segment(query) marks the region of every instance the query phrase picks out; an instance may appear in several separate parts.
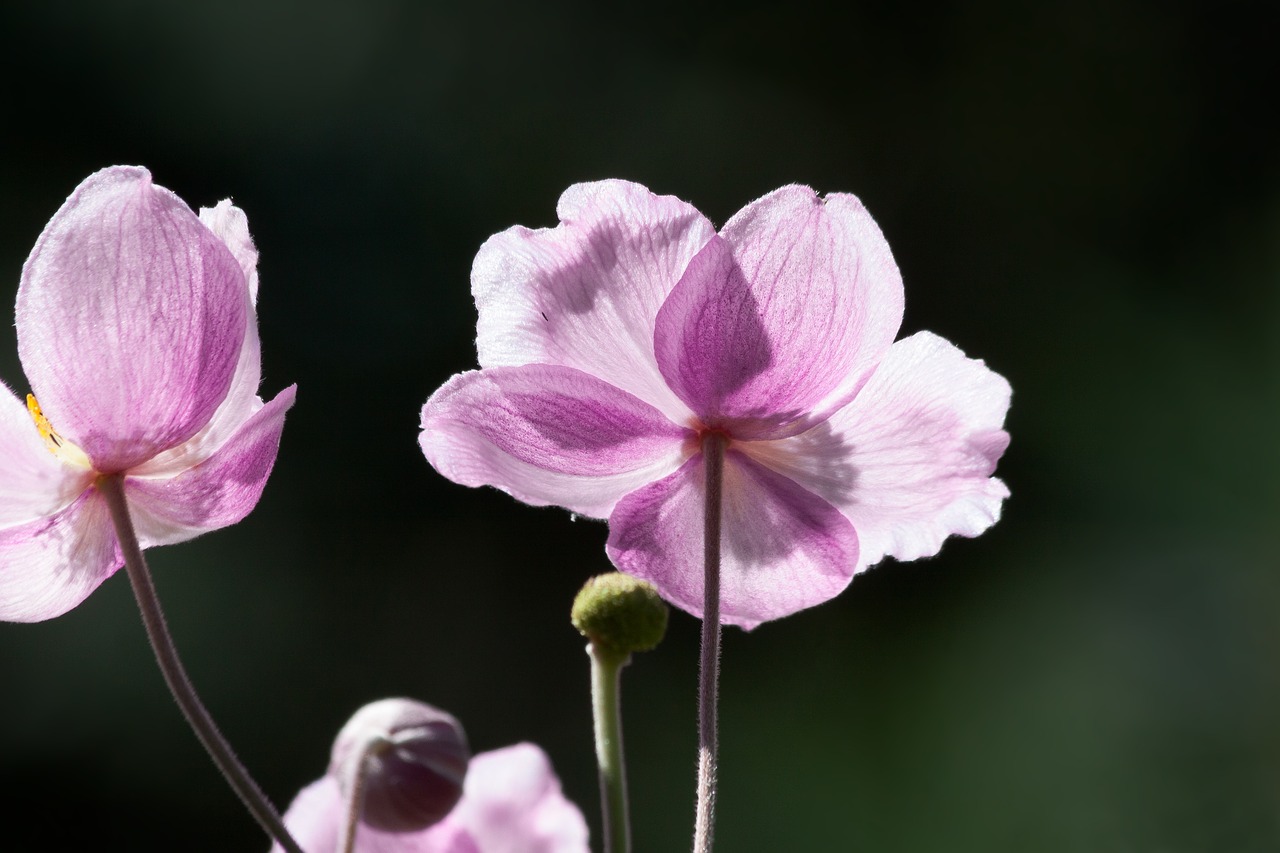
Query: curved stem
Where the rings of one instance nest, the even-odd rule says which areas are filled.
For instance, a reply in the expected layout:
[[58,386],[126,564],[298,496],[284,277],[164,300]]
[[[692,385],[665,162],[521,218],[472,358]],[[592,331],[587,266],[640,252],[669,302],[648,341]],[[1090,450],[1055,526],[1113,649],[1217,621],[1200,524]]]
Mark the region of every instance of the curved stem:
[[339,839],[339,850],[343,853],[352,853],[355,849],[356,835],[363,808],[366,783],[369,767],[369,759],[374,755],[388,746],[388,742],[383,737],[372,737],[362,746],[358,759],[352,771],[348,786],[350,791],[347,807]]
[[605,853],[630,853],[630,833],[629,812],[622,732],[620,700],[620,680],[622,668],[628,663],[630,655],[622,655],[602,649],[593,642],[587,646],[592,662],[592,691],[596,754],[598,763]]
[[260,825],[288,853],[304,853],[288,832],[277,812],[242,765],[200,701],[181,663],[167,628],[159,601],[130,517],[124,492],[124,474],[100,476],[96,484],[109,508],[128,574],[149,640],[170,691],[196,735],[224,777]]
[[721,434],[709,432],[703,436],[702,445],[705,469],[704,562],[704,605],[702,621],[699,691],[699,754],[697,799],[693,853],[709,853],[712,847],[718,752],[717,721],[720,621],[720,577],[723,468],[727,438]]

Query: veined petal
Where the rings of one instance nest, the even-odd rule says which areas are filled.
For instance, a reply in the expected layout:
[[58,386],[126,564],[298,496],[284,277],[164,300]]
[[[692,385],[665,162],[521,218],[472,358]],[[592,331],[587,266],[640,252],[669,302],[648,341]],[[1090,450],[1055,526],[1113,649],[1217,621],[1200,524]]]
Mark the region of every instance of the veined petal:
[[[858,537],[848,519],[827,501],[731,448],[725,455],[722,514],[721,622],[750,629],[765,621],[780,618],[831,599],[848,585],[858,563]],[[619,570],[654,582],[663,598],[697,617],[703,614],[705,471],[703,455],[699,453],[673,474],[620,500],[609,520],[610,533],[606,550]]]
[[806,433],[785,440],[742,444],[755,459],[791,478],[835,504],[855,524],[862,547],[859,569],[890,555],[904,561],[936,554],[949,535],[977,536],[999,519],[1002,502],[1010,493],[1003,483],[991,476],[1010,439],[1002,426],[1010,401],[1010,384],[978,360],[966,358],[958,348],[930,332],[921,332],[896,343],[854,400],[824,423]]
[[485,369],[456,375],[429,399],[422,411],[420,444],[428,460],[444,476],[465,486],[493,485],[530,505],[559,505],[587,516],[604,517],[621,496],[674,470],[681,462],[689,431],[673,424],[648,403],[591,375],[569,367],[542,365]]
[[768,330],[762,322],[762,310],[734,258],[731,244],[715,235],[692,260],[658,313],[654,338],[655,355],[668,386],[708,425],[722,425],[732,419],[735,435],[753,434],[751,417],[762,419],[756,429],[771,426],[770,415],[777,415],[764,404],[749,418],[731,404],[740,391],[773,367],[775,357]]
[[807,187],[789,186],[770,193],[739,211],[720,232],[733,253],[731,261],[720,247],[707,247],[711,257],[699,257],[712,271],[695,275],[694,265],[673,291],[658,318],[657,345],[662,371],[685,401],[709,423],[734,422],[734,436],[779,437],[805,430],[850,398],[867,373],[891,345],[901,321],[903,305],[901,276],[880,230],[855,196],[835,194],[821,199]]
[[24,369],[45,413],[58,431],[81,448],[103,474],[123,471],[190,438],[206,425],[227,394],[241,352],[250,302],[244,274],[228,247],[174,194],[153,184],[149,173],[142,168],[114,167],[97,172],[81,184],[49,222],[23,268],[16,309],[19,352]]
[[691,206],[673,197],[655,195],[638,184],[612,180],[572,186],[562,196],[557,209],[562,224],[552,229],[512,228],[489,239],[478,252],[472,271],[472,287],[478,310],[477,345],[480,367],[544,363],[576,368],[598,377],[648,402],[679,423],[687,419],[688,409],[669,391],[657,367],[652,346],[656,314],[690,260],[716,232],[710,222]]
[[257,503],[276,459],[286,412],[294,403],[296,386],[289,386],[252,416],[211,456],[180,474],[168,477],[126,477],[125,489],[141,545],[145,548],[188,540],[205,532],[234,524],[244,518]]
[[213,208],[200,208],[200,219],[230,250],[244,273],[252,302],[246,314],[245,334],[231,384],[225,397],[206,426],[190,439],[147,460],[130,471],[131,475],[154,477],[173,476],[198,464],[220,448],[249,417],[262,408],[263,402],[257,393],[261,378],[261,351],[256,312],[258,277],[256,267],[258,254],[250,236],[245,214],[225,199]]
[[0,531],[0,620],[22,622],[42,621],[61,615],[78,605],[123,564],[107,506],[95,489],[88,489],[72,504],[52,516]]
[[26,406],[15,397],[7,387],[0,383],[0,529],[17,526],[53,515],[67,506],[90,485],[94,475],[91,471],[67,465],[56,458],[39,433]]

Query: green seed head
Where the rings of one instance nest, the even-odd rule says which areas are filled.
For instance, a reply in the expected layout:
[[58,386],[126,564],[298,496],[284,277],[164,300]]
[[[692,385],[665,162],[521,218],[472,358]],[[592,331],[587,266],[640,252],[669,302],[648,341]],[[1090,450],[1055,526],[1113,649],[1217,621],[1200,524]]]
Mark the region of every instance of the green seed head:
[[615,654],[623,655],[653,649],[664,637],[668,620],[668,607],[651,583],[616,571],[589,579],[575,598],[571,613],[572,624],[597,647]]

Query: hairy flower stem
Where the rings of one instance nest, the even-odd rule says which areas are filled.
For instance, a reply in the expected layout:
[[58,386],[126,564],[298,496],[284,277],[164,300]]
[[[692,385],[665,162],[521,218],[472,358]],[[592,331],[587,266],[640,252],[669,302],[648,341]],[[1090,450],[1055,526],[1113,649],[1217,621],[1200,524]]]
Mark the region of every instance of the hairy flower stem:
[[720,580],[723,468],[727,438],[719,433],[709,432],[701,439],[705,470],[704,563],[704,604],[702,622],[699,694],[699,753],[697,797],[693,853],[709,853],[712,848],[718,748],[717,723],[720,623]]
[[288,853],[304,853],[288,832],[277,812],[242,765],[200,701],[181,663],[165,622],[162,610],[129,513],[125,497],[122,473],[99,477],[96,485],[108,506],[124,559],[126,568],[149,640],[170,691],[196,735],[226,780],[262,827]]
[[351,776],[349,787],[350,793],[341,831],[339,850],[343,853],[351,853],[355,850],[356,834],[363,809],[370,758],[387,747],[387,741],[381,738],[373,738],[364,744]]
[[593,709],[596,753],[598,765],[604,840],[604,853],[630,853],[630,823],[622,733],[620,694],[621,669],[630,661],[630,655],[603,648],[593,641],[588,646],[588,653],[591,658]]

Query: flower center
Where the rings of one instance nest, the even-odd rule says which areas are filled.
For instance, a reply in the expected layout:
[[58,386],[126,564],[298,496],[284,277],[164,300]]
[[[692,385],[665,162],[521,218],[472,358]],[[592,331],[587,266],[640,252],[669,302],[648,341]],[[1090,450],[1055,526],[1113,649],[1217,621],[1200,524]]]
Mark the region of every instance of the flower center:
[[711,435],[719,436],[727,444],[732,442],[732,435],[726,427],[720,426],[712,427],[701,425],[696,430],[699,442]]
[[51,453],[67,464],[92,470],[92,463],[85,453],[77,446],[60,436],[53,428],[47,417],[43,413],[34,395],[27,394],[27,407],[36,427]]
[[734,443],[733,438],[728,428],[721,426],[708,426],[695,419],[689,426],[692,434],[687,437],[684,444],[685,458],[695,455],[703,451],[705,439],[711,436],[719,437],[726,449]]

